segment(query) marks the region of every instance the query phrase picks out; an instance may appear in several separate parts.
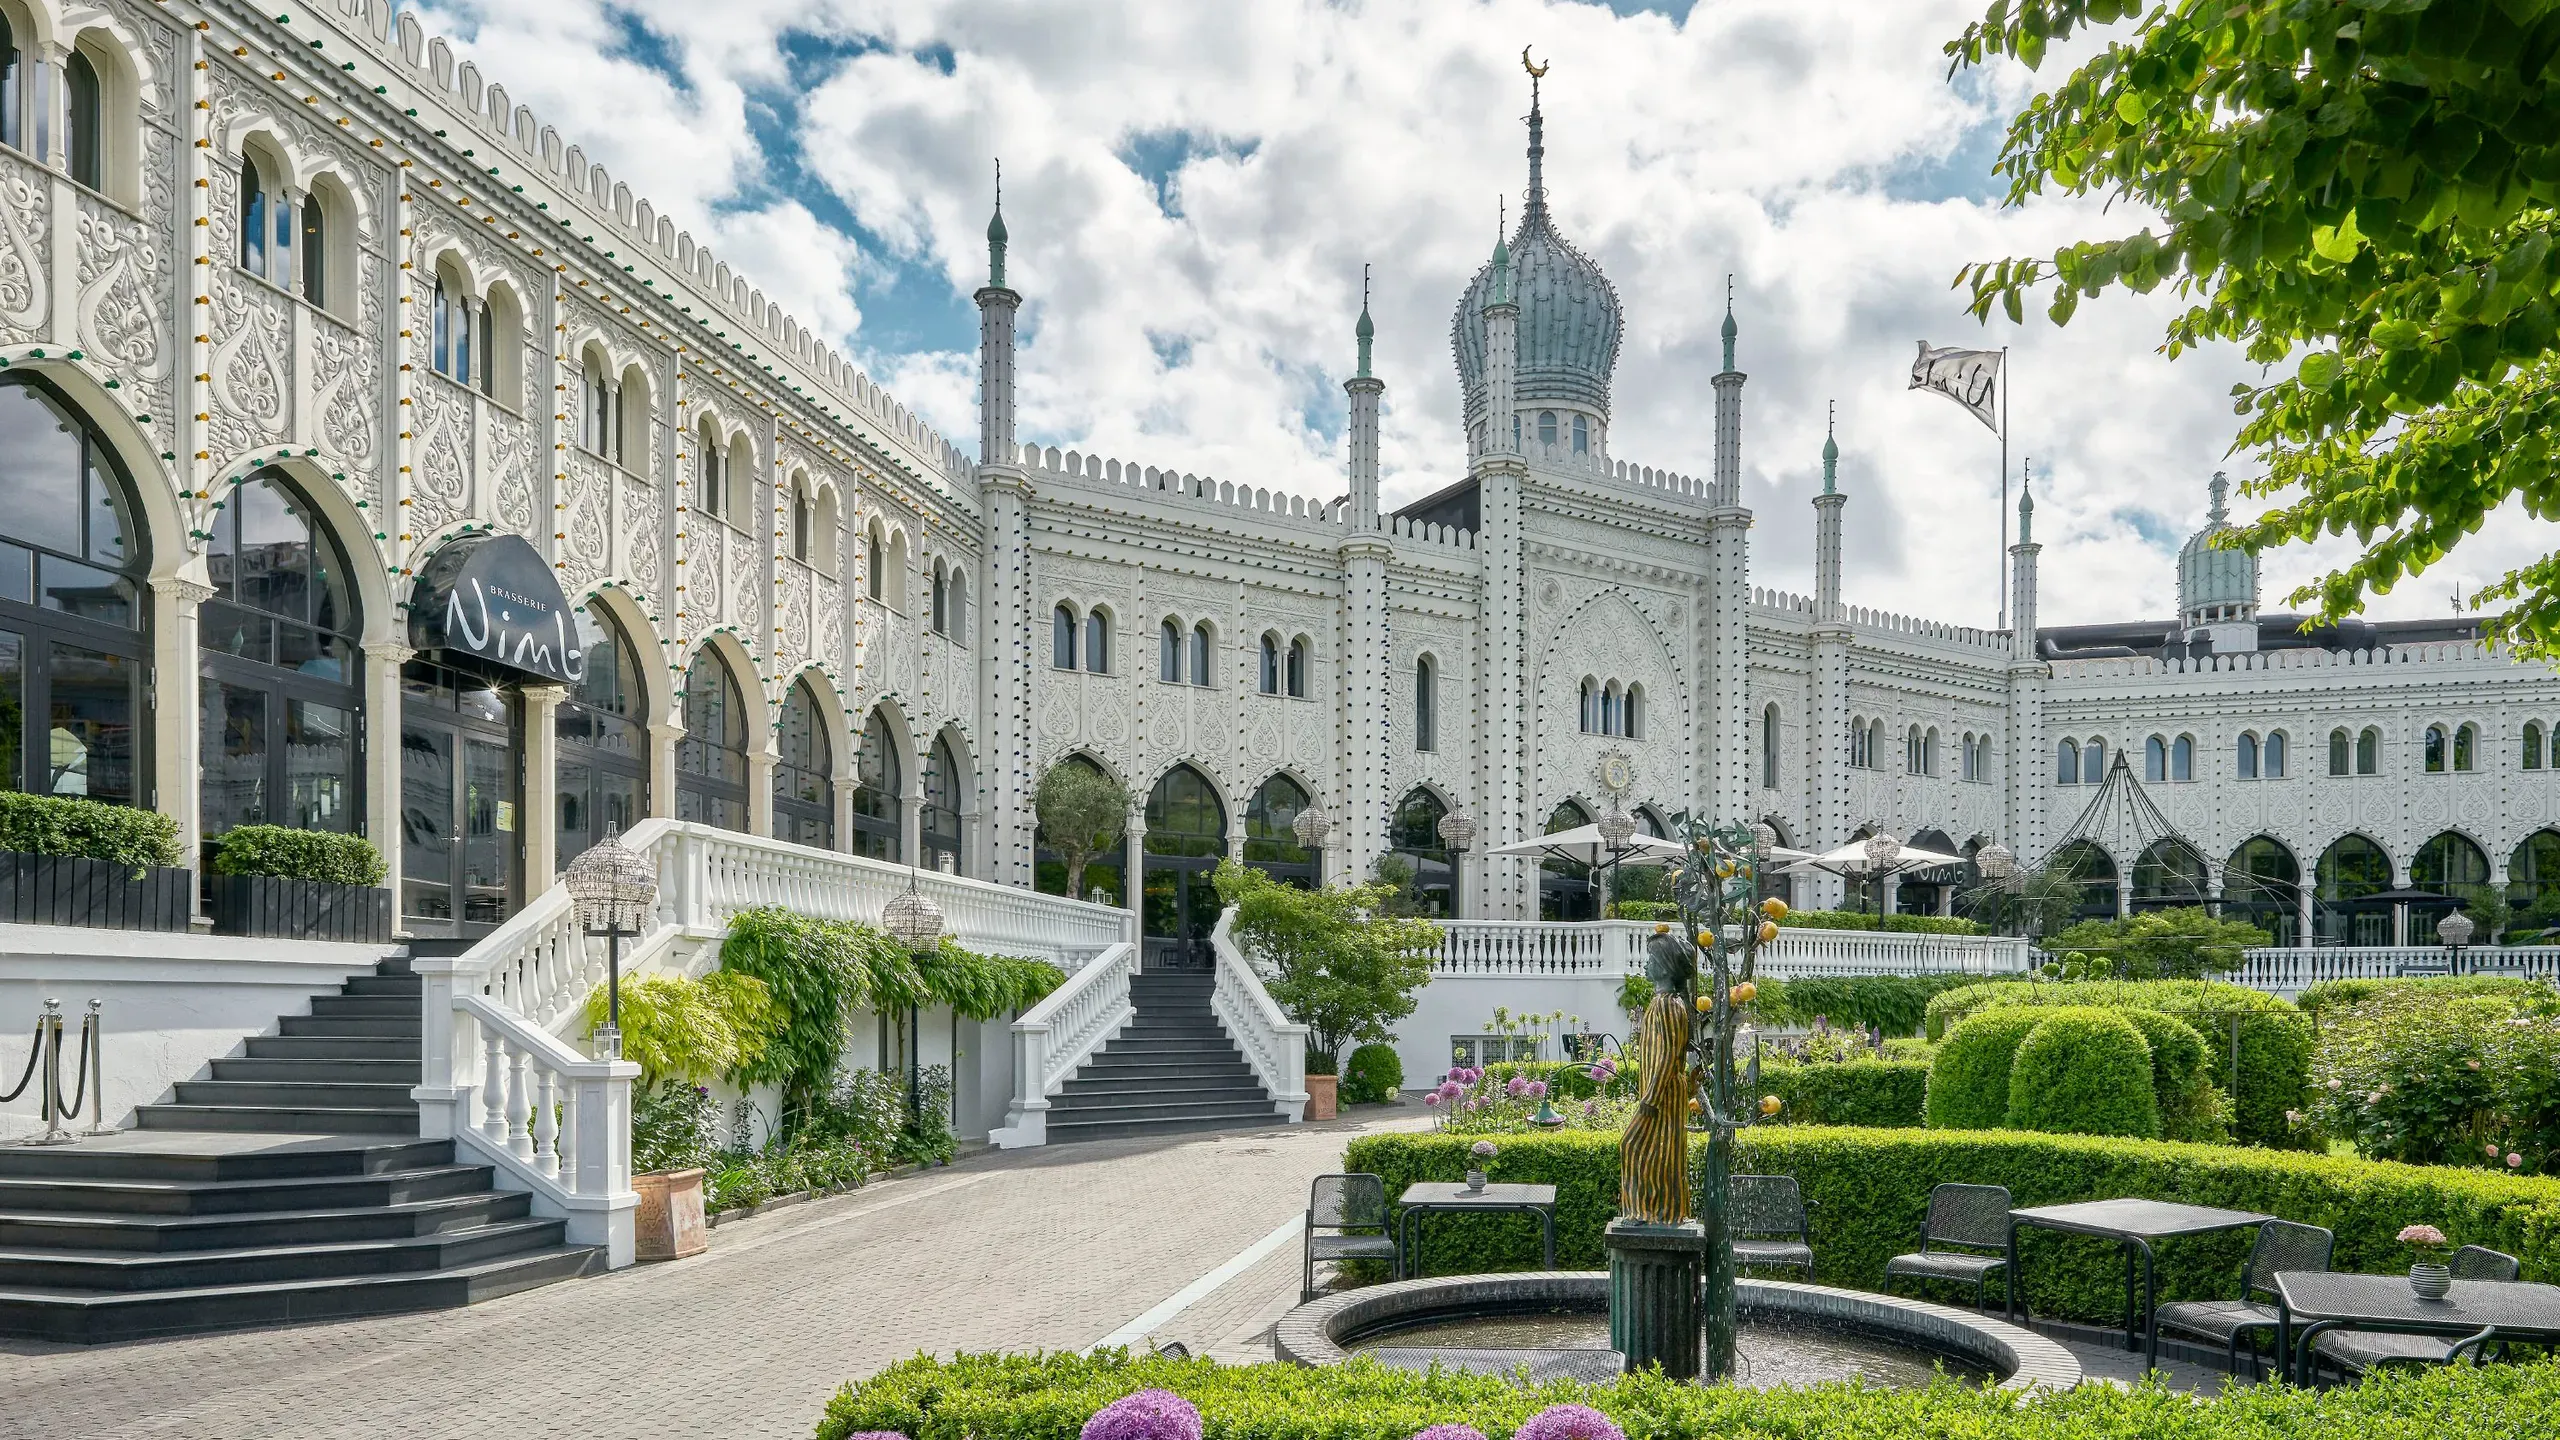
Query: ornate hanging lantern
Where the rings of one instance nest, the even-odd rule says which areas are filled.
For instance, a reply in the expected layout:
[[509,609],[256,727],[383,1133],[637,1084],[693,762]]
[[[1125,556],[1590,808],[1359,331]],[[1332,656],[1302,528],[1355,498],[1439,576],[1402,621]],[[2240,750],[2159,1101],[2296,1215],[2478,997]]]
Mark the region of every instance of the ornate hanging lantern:
[[1900,842],[1890,834],[1878,833],[1864,841],[1863,852],[1870,870],[1879,871],[1891,868],[1899,857],[1902,847]]
[[1446,814],[1438,822],[1437,830],[1441,839],[1452,851],[1464,852],[1470,849],[1477,834],[1477,822],[1461,807]]
[[891,900],[883,910],[882,927],[912,953],[930,952],[937,947],[943,930],[944,916],[939,906],[917,888],[912,871],[909,889]]
[[2015,854],[2007,846],[1995,841],[1976,852],[1974,859],[1977,869],[1984,879],[1997,882],[2008,879],[2018,871]]
[[1321,850],[1331,827],[1332,820],[1319,805],[1311,803],[1300,811],[1293,823],[1292,830],[1301,846],[1310,850]]

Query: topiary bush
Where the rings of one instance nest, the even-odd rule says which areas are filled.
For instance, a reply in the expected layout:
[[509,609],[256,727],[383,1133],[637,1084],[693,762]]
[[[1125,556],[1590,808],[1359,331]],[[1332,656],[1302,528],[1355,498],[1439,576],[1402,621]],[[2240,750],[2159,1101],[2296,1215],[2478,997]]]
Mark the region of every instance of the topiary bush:
[[1806,1027],[1820,1016],[1834,1026],[1879,1027],[1888,1037],[1917,1036],[1925,1020],[1928,1004],[1938,993],[1980,982],[1977,976],[1952,973],[1914,976],[1819,976],[1788,980],[1762,980],[1751,1006],[1754,1013],[1770,1025]]
[[2041,1017],[2017,1010],[1998,1010],[1966,1019],[1946,1035],[1932,1061],[1926,1086],[1925,1123],[1932,1128],[1991,1129],[2005,1125],[2009,1107],[2010,1073],[2015,1051]]
[[272,825],[243,825],[218,836],[211,867],[216,874],[278,877],[363,887],[379,886],[388,870],[380,852],[367,838]]
[[0,792],[0,851],[37,855],[82,857],[136,867],[177,867],[184,863],[174,819],[154,811],[80,798]]
[[2152,1087],[2159,1116],[2161,1138],[2206,1143],[2228,1141],[2228,1101],[2208,1078],[2206,1047],[2200,1034],[2188,1023],[2156,1010],[2130,1006],[2115,1012],[2140,1031],[2150,1051]]
[[2060,1133],[2158,1138],[2159,1118],[2152,1082],[2150,1049],[2139,1031],[2117,1012],[2091,1007],[2045,1011],[2019,1044],[2010,1067],[2006,1124],[2011,1128]]
[[1403,1077],[1400,1058],[1393,1045],[1370,1043],[1360,1046],[1351,1053],[1341,1078],[1341,1099],[1346,1103],[1382,1104],[1393,1101],[1402,1087]]
[[1773,1122],[1786,1124],[1912,1127],[1923,1125],[1930,1064],[1925,1061],[1863,1059],[1833,1063],[1803,1064],[1784,1062],[1763,1063],[1757,1094],[1780,1098],[1783,1106]]

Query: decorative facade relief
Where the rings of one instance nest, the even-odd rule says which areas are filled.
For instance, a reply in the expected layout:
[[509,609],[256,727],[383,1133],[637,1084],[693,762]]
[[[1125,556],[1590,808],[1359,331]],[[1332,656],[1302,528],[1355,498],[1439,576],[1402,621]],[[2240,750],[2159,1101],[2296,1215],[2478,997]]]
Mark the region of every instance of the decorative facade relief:
[[[573,447],[565,452],[565,505],[563,530],[565,537],[560,557],[565,588],[578,589],[594,586],[608,573],[611,488],[610,466],[582,449]],[[712,624],[696,616],[695,634]]]
[[0,340],[19,342],[41,339],[45,334],[49,296],[47,277],[50,273],[52,181],[47,172],[7,150],[0,150]]

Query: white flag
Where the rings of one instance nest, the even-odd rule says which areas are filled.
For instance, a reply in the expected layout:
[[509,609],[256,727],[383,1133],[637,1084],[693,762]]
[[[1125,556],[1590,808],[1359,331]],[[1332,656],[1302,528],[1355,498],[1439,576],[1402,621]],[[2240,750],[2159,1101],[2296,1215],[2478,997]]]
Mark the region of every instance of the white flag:
[[1918,354],[1911,372],[1910,388],[1932,390],[1952,398],[1998,434],[2000,425],[1996,407],[2004,353],[1997,350],[1931,349],[1925,340],[1918,342]]

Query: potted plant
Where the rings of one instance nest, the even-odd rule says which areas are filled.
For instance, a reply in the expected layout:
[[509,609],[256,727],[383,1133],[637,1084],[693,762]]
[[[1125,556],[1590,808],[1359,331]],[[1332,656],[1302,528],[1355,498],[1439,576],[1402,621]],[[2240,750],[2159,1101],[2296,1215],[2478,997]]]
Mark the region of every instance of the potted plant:
[[152,811],[82,798],[0,792],[0,921],[102,928],[183,931],[190,928],[194,877],[182,867],[174,819]]
[[2410,1267],[2407,1279],[2413,1292],[2421,1301],[2443,1301],[2449,1293],[2451,1282],[2450,1268],[2441,1258],[2447,1238],[2436,1226],[2421,1223],[2403,1227],[2396,1239],[2412,1248],[2419,1258]]
[[275,825],[249,825],[234,828],[214,840],[207,893],[214,931],[221,934],[378,943],[391,939],[391,894],[380,884],[388,868],[376,847],[364,837],[296,829]]
[[1487,1181],[1486,1168],[1498,1156],[1498,1147],[1490,1139],[1479,1139],[1470,1148],[1471,1165],[1466,1174],[1466,1189],[1471,1192],[1480,1192],[1485,1189]]
[[[760,1059],[782,1029],[785,1015],[762,980],[741,973],[715,971],[697,980],[665,974],[623,979],[620,989],[623,1056],[642,1067],[633,1106],[633,1189],[642,1197],[636,1216],[635,1258],[660,1261],[699,1253],[707,1244],[703,1162],[717,1151],[710,1092],[701,1082],[716,1075],[733,1074]],[[601,987],[588,995],[584,1016],[591,1036],[607,1015],[607,994]]]
[[1308,1097],[1303,1118],[1310,1121],[1333,1119],[1338,1115],[1339,1081],[1333,1056],[1311,1049],[1307,1053],[1305,1083]]

